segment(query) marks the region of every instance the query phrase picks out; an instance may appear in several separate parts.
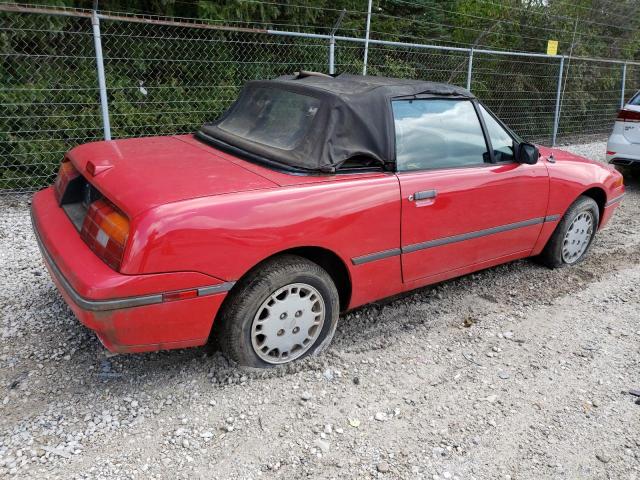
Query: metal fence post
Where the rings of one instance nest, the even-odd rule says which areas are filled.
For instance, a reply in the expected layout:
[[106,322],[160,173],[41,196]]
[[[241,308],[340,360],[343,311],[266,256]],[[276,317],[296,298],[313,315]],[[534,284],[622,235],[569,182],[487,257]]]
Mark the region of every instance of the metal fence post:
[[340,14],[330,33],[329,56],[329,74],[333,75],[335,72],[335,33],[339,28],[342,21],[346,13],[346,9],[343,9]]
[[564,65],[564,61],[565,57],[563,55],[560,60],[560,66],[557,85],[557,90],[555,110],[553,130],[552,141],[552,146],[555,146],[558,132],[559,125],[560,111],[560,106],[562,91],[562,85]]
[[93,9],[91,19],[95,51],[97,72],[100,97],[100,103],[103,123],[104,139],[108,141],[111,140],[111,133],[106,86],[102,48],[100,30],[100,21],[96,10]]
[[473,64],[473,59],[474,51],[472,47],[469,53],[467,79],[466,87],[468,91],[471,91],[472,74]]
[[627,64],[625,63],[624,62],[622,72],[621,93],[621,97],[620,108],[623,109],[625,104],[625,98],[626,82]]
[[335,68],[334,64],[335,60],[335,37],[332,35],[329,42],[329,74],[333,75],[335,72]]
[[366,25],[365,40],[365,45],[363,63],[363,75],[367,75],[368,52],[370,32],[371,13],[372,9],[372,0],[368,0],[368,5]]

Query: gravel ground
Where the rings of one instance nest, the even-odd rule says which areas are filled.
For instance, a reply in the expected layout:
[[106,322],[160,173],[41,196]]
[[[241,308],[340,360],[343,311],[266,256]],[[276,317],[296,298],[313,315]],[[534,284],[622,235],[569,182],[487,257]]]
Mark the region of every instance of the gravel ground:
[[[364,307],[341,318],[332,348],[324,355],[285,369],[257,372],[237,369],[210,348],[113,357],[106,354],[95,337],[78,323],[58,295],[43,266],[32,232],[25,198],[0,198],[3,214],[0,218],[0,335],[0,476],[27,478],[183,478],[256,479],[260,478],[561,479],[640,479],[640,407],[626,391],[640,386],[640,188],[637,180],[628,182],[628,194],[609,227],[600,233],[588,259],[577,267],[550,271],[526,259],[421,290],[393,301]],[[603,142],[569,147],[572,151],[603,160]]]

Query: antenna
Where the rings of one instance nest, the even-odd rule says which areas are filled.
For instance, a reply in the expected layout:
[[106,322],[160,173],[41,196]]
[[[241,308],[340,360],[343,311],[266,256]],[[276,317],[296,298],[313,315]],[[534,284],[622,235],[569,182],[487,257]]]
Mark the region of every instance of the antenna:
[[[346,9],[342,9],[342,10],[339,15],[337,20],[334,25],[330,33],[331,36],[334,36],[336,32],[339,28],[343,20],[346,13]],[[97,2],[97,0],[96,0],[96,4]]]

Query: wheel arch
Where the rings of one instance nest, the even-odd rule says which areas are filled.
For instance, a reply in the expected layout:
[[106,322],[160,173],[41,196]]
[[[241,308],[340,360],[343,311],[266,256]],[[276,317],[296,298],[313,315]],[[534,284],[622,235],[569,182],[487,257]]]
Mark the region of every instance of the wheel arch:
[[[327,271],[336,286],[339,296],[340,311],[345,311],[348,307],[350,303],[352,292],[352,281],[350,272],[346,264],[342,258],[333,251],[322,247],[314,246],[303,246],[286,249],[276,252],[261,260],[248,270],[235,282],[238,286],[248,274],[260,268],[263,264],[272,259],[284,255],[297,255],[315,263]],[[230,292],[233,292],[233,287]]]
[[300,256],[309,260],[317,264],[325,270],[331,277],[338,291],[339,299],[340,311],[345,311],[348,307],[350,303],[352,292],[352,281],[349,269],[343,259],[334,252],[328,249],[321,247],[310,246],[308,247],[297,247],[280,252],[274,256],[285,254],[291,254]]
[[586,196],[594,200],[598,206],[599,214],[599,223],[601,222],[604,215],[604,211],[607,200],[606,192],[604,188],[597,186],[588,189],[582,192],[580,196]]
[[266,262],[274,258],[284,255],[297,255],[315,263],[327,271],[337,288],[339,297],[340,312],[347,310],[350,303],[352,292],[352,284],[350,272],[345,262],[334,252],[326,248],[314,246],[304,246],[302,247],[295,247],[279,251],[263,259],[248,270],[236,281],[234,287],[228,292],[226,297],[219,308],[213,322],[209,335],[210,339],[214,337],[220,328],[219,318],[226,307],[229,301],[233,296],[234,291],[249,274],[259,268]]

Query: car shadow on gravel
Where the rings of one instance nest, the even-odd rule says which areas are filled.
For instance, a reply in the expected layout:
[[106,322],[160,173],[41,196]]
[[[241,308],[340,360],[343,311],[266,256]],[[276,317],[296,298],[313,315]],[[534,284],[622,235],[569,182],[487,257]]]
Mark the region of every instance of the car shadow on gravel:
[[[216,348],[214,343],[202,347],[127,355],[110,355],[91,332],[74,319],[72,325],[68,325],[68,336],[82,339],[82,346],[69,361],[60,366],[60,375],[66,374],[80,381],[71,383],[67,388],[93,390],[128,391],[132,383],[144,390],[178,382],[199,381],[222,387],[249,381],[289,375],[303,371],[321,371],[348,354],[372,352],[392,346],[398,339],[400,331],[418,328],[459,328],[467,321],[482,318],[488,308],[502,309],[534,304],[547,304],[555,298],[579,290],[599,276],[615,268],[624,252],[613,252],[596,258],[590,257],[581,266],[570,269],[549,270],[528,259],[495,267],[358,308],[342,316],[332,345],[324,355],[305,359],[290,365],[264,370],[240,368],[229,362]],[[632,261],[640,260],[636,253]]]

